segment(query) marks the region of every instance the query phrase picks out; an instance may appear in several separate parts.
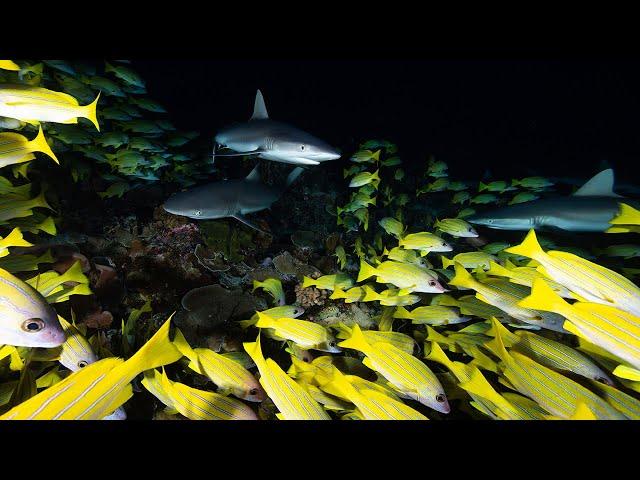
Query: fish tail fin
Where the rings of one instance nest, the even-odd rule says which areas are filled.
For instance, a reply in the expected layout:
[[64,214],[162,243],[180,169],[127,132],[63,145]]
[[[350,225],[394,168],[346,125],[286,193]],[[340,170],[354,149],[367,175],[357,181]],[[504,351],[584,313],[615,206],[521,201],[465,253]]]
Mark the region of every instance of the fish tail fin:
[[112,72],[114,71],[114,67],[109,63],[105,61],[105,72]]
[[519,301],[517,305],[524,308],[529,308],[533,309],[560,313],[566,311],[567,302],[563,299],[548,285],[544,279],[540,277],[536,277],[533,281],[530,295]]
[[443,269],[447,269],[448,268],[455,263],[454,261],[447,258],[446,256],[442,255],[441,256],[442,265]]
[[255,324],[256,327],[261,328],[272,328],[274,324],[275,319],[261,312],[257,312],[258,317],[258,321]]
[[334,291],[332,293],[329,298],[332,299],[340,299],[345,298],[347,297],[346,292],[339,287],[335,287]]
[[97,105],[101,95],[101,92],[99,92],[95,100],[91,103],[87,105],[82,107],[83,117],[86,118],[92,122],[98,131],[100,131],[100,128],[97,117]]
[[498,332],[504,344],[509,347],[518,342],[520,339],[519,337],[507,329],[500,321],[493,323],[492,321],[491,327],[486,334],[494,337],[498,335],[497,331]]
[[503,267],[491,259],[489,263],[489,268],[486,273],[489,275],[509,278],[513,275],[508,268]]
[[76,260],[71,267],[62,274],[60,279],[61,283],[70,281],[79,283],[84,284],[88,284],[89,282],[88,278],[84,274],[82,270],[82,265],[80,260]]
[[495,335],[494,339],[485,343],[484,342],[484,346],[490,350],[494,354],[503,361],[508,361],[509,355],[505,347],[501,333],[501,331],[497,325],[501,323],[494,317],[491,317],[491,322],[494,329]]
[[640,217],[640,212],[634,208],[624,203],[619,203],[620,208],[618,214],[615,218],[609,222],[612,224],[630,224],[628,225],[638,224]]
[[428,354],[426,354],[426,344],[425,347],[425,354],[424,358],[446,366],[448,369],[452,363],[438,343],[435,341],[431,341],[430,346],[430,350]]
[[262,353],[260,339],[261,336],[259,332],[255,342],[244,342],[243,345],[244,349],[254,362],[259,368],[263,368],[265,364],[265,360]]
[[238,322],[239,326],[243,329],[246,329],[256,324],[257,320],[253,319],[248,319],[250,320],[243,320]]
[[358,283],[368,278],[377,274],[377,270],[366,262],[364,259],[361,259],[361,264],[357,280]]
[[373,288],[368,285],[364,285],[363,288],[365,294],[362,300],[364,302],[375,301],[379,299],[379,295]]
[[57,230],[53,217],[50,216],[37,225],[37,228],[41,231],[53,236],[57,233]]
[[377,197],[373,197],[373,198],[370,203],[372,206],[376,206],[377,201]]
[[480,182],[478,191],[481,192],[487,189],[488,187],[488,185],[482,182]]
[[19,227],[15,227],[7,236],[0,240],[0,245],[5,246],[25,246],[27,247],[34,245],[24,240],[22,232]]
[[379,170],[378,168],[371,176],[372,180],[379,182],[380,181]]
[[29,146],[30,150],[40,152],[45,154],[51,158],[57,163],[59,164],[59,160],[57,158],[55,154],[51,149],[45,137],[41,126],[40,125],[37,136],[33,140],[29,142]]
[[516,179],[512,179],[512,181],[511,185],[514,186],[518,186],[522,183],[520,181]]
[[46,208],[50,210],[55,211],[54,210],[48,203],[45,196],[45,190],[43,189],[37,197],[33,199],[33,208],[37,207]]
[[469,288],[473,288],[475,281],[471,275],[459,262],[455,262],[454,266],[455,270],[455,275],[453,279],[449,281],[449,285],[464,287]]
[[174,338],[172,342],[174,346],[178,349],[182,355],[188,358],[193,362],[197,355],[188,342],[180,330],[176,327]]
[[374,158],[377,163],[379,161],[380,157],[381,150],[377,150],[372,156],[373,160]]
[[130,362],[135,371],[140,372],[172,363],[180,359],[183,355],[169,339],[169,331],[173,314],[169,318],[151,338],[126,362]]
[[351,335],[349,339],[344,340],[338,344],[338,346],[353,349],[364,352],[369,349],[369,345],[364,336],[359,326],[356,323],[351,331]]
[[398,306],[395,310],[393,317],[396,318],[406,319],[410,319],[411,317],[410,313],[406,308],[402,306]]
[[389,251],[386,247],[384,247],[382,255],[384,256],[388,256],[390,252]]
[[524,256],[526,257],[535,259],[540,257],[544,252],[537,239],[535,232],[532,228],[528,233],[525,238],[521,244],[516,246],[510,247],[504,250],[506,252]]
[[308,288],[313,286],[316,285],[317,282],[313,279],[309,277],[305,276],[303,276],[303,283],[302,287],[304,288]]
[[445,336],[439,333],[434,329],[430,326],[426,325],[427,332],[427,336],[426,340],[436,343],[444,343],[446,344],[451,343]]

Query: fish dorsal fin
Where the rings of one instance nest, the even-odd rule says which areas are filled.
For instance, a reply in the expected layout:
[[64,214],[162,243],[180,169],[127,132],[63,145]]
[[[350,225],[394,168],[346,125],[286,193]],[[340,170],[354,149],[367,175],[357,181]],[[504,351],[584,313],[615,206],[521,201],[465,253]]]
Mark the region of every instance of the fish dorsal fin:
[[572,195],[577,196],[596,196],[617,197],[621,197],[613,192],[614,180],[614,173],[612,169],[606,169],[596,175],[589,180],[579,189]]
[[249,182],[259,182],[261,179],[260,169],[259,168],[260,164],[257,164],[247,176],[245,180]]
[[263,119],[269,119],[263,96],[260,90],[258,88],[256,95],[253,114],[250,120]]

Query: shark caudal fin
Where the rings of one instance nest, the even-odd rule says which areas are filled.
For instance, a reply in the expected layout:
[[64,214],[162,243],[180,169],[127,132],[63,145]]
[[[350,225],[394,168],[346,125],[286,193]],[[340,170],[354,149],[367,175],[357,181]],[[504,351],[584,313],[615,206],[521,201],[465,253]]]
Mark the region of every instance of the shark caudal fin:
[[621,196],[614,193],[613,189],[614,185],[614,171],[610,168],[600,172],[589,180],[572,195],[575,196],[600,196],[621,198]]
[[268,114],[263,96],[260,90],[258,88],[255,98],[253,116],[252,114],[251,120],[264,119],[269,119]]

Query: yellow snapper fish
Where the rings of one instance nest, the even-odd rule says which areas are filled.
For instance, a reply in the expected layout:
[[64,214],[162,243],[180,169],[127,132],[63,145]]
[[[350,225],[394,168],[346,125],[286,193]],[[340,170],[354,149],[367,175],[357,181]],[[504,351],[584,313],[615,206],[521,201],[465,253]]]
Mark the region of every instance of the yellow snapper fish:
[[99,360],[94,352],[91,345],[77,327],[60,316],[57,317],[64,330],[67,337],[63,344],[59,360],[62,365],[73,372],[77,371]]
[[253,282],[253,290],[254,292],[258,287],[268,292],[278,304],[281,306],[285,305],[286,301],[281,281],[275,278],[269,278],[264,281],[260,282],[255,280]]
[[531,420],[542,419],[542,415],[536,415],[529,411],[515,406],[494,389],[482,374],[478,368],[473,365],[450,360],[437,342],[431,342],[429,353],[425,355],[426,359],[442,364],[453,373],[459,382],[458,386],[467,392],[472,399],[471,405],[478,410],[493,419],[512,420]]
[[555,312],[565,317],[564,329],[598,346],[620,358],[628,362],[636,368],[640,368],[640,318],[625,311],[599,303],[581,302],[570,304],[556,294],[546,283],[544,279],[535,279],[531,295],[520,301],[520,305],[531,307],[535,305],[536,309]]
[[392,217],[386,217],[381,219],[378,223],[387,233],[396,237],[400,239],[405,230],[404,224],[396,219]]
[[333,292],[329,298],[332,299],[344,299],[344,303],[350,303],[362,301],[365,295],[365,290],[361,287],[353,287],[345,291],[338,287],[336,287]]
[[37,135],[34,139],[30,141],[25,137],[17,133],[9,132],[4,132],[0,133],[0,167],[4,167],[10,165],[29,161],[35,159],[34,152],[40,152],[47,155],[59,164],[59,161],[49,146],[45,138],[41,126]]
[[432,305],[440,305],[457,307],[462,315],[468,315],[474,317],[479,317],[488,320],[492,317],[495,317],[502,322],[506,322],[511,321],[511,317],[507,313],[496,307],[480,300],[474,295],[466,295],[456,299],[451,296],[446,294],[435,296],[432,301]]
[[434,225],[435,228],[445,233],[447,233],[455,237],[466,238],[474,238],[479,236],[473,227],[466,221],[459,218],[446,218],[441,220],[437,220]]
[[59,419],[64,420],[97,420],[109,415],[128,400],[133,394],[131,382],[136,376],[144,371],[174,362],[180,359],[182,355],[169,340],[169,331],[171,319],[170,317],[145,345],[126,361],[120,358],[105,358],[74,372],[63,380],[16,406],[0,417],[0,420],[34,420],[38,419],[47,420]]
[[[417,342],[411,337],[405,334],[399,332],[389,331],[365,330],[362,333],[364,337],[369,344],[374,344],[380,342],[384,342],[389,343],[406,353],[413,354]],[[342,322],[332,326],[338,330],[337,338],[342,339],[349,339],[352,335],[353,329]]]
[[386,395],[376,390],[368,390],[364,391],[356,389],[345,377],[339,370],[334,369],[331,384],[336,389],[346,398],[357,407],[363,418],[367,420],[428,420],[428,418],[405,404]]
[[612,306],[640,316],[640,289],[632,282],[620,274],[570,253],[559,251],[551,251],[545,252],[539,244],[534,230],[530,230],[522,244],[506,249],[506,252],[518,254],[534,259],[540,264],[537,268],[543,275],[561,284],[587,301]]
[[62,345],[66,338],[64,330],[60,324],[56,311],[51,307],[40,293],[29,285],[5,270],[0,268],[0,294],[3,300],[0,304],[0,344],[5,344],[17,346],[53,348]]
[[569,289],[550,279],[546,279],[543,275],[538,272],[535,267],[518,267],[506,259],[504,267],[492,261],[487,272],[488,275],[508,278],[513,283],[529,287],[531,287],[535,278],[545,278],[549,286],[557,293],[564,298],[574,299],[575,297]]
[[431,305],[418,307],[409,312],[404,306],[399,306],[395,309],[394,318],[409,319],[415,324],[424,324],[440,326],[463,323],[469,321],[470,317],[461,316],[455,309],[440,305]]
[[398,245],[405,249],[420,251],[422,256],[423,256],[430,252],[447,252],[452,251],[452,246],[440,237],[432,233],[426,232],[420,232],[406,235],[399,239]]
[[495,339],[485,345],[502,361],[502,373],[513,387],[521,393],[528,396],[534,400],[550,413],[561,418],[570,418],[575,412],[579,402],[583,401],[598,419],[625,419],[623,415],[601,398],[589,390],[570,379],[538,363],[526,356],[515,351],[507,352],[498,328],[499,321],[492,319],[496,334]]
[[384,248],[383,255],[387,257],[388,259],[404,263],[412,263],[424,268],[432,268],[431,263],[425,258],[418,255],[415,250],[405,249],[399,247],[395,247],[390,250]]
[[500,309],[516,320],[539,327],[566,333],[562,326],[564,320],[560,315],[531,308],[525,308],[517,303],[528,295],[525,286],[517,290],[518,286],[507,281],[491,280],[480,282],[472,277],[460,264],[456,262],[455,269],[456,276],[449,282],[450,285],[467,287],[476,291],[476,297],[481,300]]
[[380,182],[379,171],[377,169],[374,173],[366,172],[361,172],[354,176],[350,182],[349,187],[360,187],[368,184],[372,184],[376,190]]
[[189,368],[196,372],[206,376],[218,387],[217,393],[224,395],[231,394],[242,399],[253,402],[262,402],[266,397],[265,392],[252,374],[239,363],[209,349],[201,348],[192,349],[180,331],[176,329],[176,333],[173,343],[182,354],[190,360]]
[[257,416],[250,407],[235,399],[213,392],[197,389],[178,382],[171,381],[167,376],[164,367],[161,374],[156,370],[152,370],[153,380],[149,371],[145,373],[145,378],[142,383],[148,390],[169,407],[170,411],[174,410],[192,420],[258,420]]
[[435,273],[412,264],[408,264],[394,261],[385,261],[375,267],[373,267],[361,258],[361,265],[358,277],[357,282],[361,282],[370,277],[375,276],[378,283],[390,283],[401,289],[406,289],[410,292],[437,293],[441,293],[447,291],[440,283]]
[[479,267],[483,269],[488,270],[491,261],[497,261],[497,257],[494,256],[481,251],[474,252],[467,252],[458,254],[453,257],[453,259],[449,259],[443,255],[441,256],[442,266],[445,270],[457,262],[461,264],[466,268],[475,269]]
[[0,60],[0,69],[11,71],[20,71],[20,67],[16,63],[11,60]]
[[412,305],[420,301],[420,296],[411,294],[411,289],[388,289],[378,293],[369,285],[364,285],[362,288],[364,295],[361,301],[365,302],[374,301],[379,301],[381,305],[388,306]]
[[594,387],[606,401],[620,412],[627,418],[633,420],[640,420],[640,401],[612,386],[595,381],[590,382]]
[[341,350],[337,347],[335,339],[331,333],[323,326],[310,321],[284,317],[280,318],[275,318],[258,311],[258,320],[255,326],[259,328],[265,328],[272,329],[274,334],[279,338],[292,341],[299,347],[305,349],[312,349],[324,351],[331,353],[339,353]]
[[317,279],[313,279],[305,276],[303,278],[303,288],[306,288],[314,286],[320,289],[333,290],[336,288],[346,289],[351,288],[354,284],[353,279],[344,274],[336,274],[332,275],[326,275],[322,276]]
[[443,413],[449,413],[450,409],[445,392],[437,377],[422,361],[386,342],[368,343],[359,326],[354,324],[351,337],[341,342],[339,346],[357,350],[365,354],[364,364],[373,370],[384,376],[391,386],[403,397],[412,399]]
[[276,406],[280,413],[276,415],[279,419],[290,420],[330,420],[330,417],[321,405],[301,386],[284,372],[276,362],[269,358],[265,359],[262,353],[260,343],[260,333],[255,342],[246,342],[242,345],[254,361],[260,373],[259,381],[268,396]]
[[[591,360],[576,350],[564,344],[524,330],[519,330],[513,333],[499,323],[497,327],[500,331],[503,341],[512,351],[516,351],[525,355],[539,363],[555,370],[570,371],[577,375],[610,385],[614,385],[610,377]],[[494,326],[486,335],[494,334]]]
[[96,114],[96,107],[100,97],[100,92],[93,102],[85,106],[80,106],[77,100],[72,96],[62,92],[58,92],[38,87],[23,85],[1,84],[0,89],[0,116],[18,119],[29,123],[42,122],[51,122],[67,124],[78,124],[78,118],[85,118],[91,121],[99,132],[100,129]]
[[[268,309],[260,312],[271,317],[277,318],[288,317],[293,318],[297,318],[302,315],[305,311],[303,307],[292,305],[282,305],[284,306],[279,306]],[[238,322],[241,327],[245,329],[253,325],[257,322],[259,318],[257,312],[248,320],[243,320]]]

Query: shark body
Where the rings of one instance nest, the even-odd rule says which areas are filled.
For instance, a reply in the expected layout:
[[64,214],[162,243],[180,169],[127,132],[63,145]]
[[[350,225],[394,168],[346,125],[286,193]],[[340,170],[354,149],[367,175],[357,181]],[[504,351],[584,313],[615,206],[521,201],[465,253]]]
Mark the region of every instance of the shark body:
[[236,156],[253,155],[268,160],[299,165],[317,165],[322,162],[338,159],[340,155],[338,151],[325,142],[302,130],[288,124],[270,119],[267,112],[262,93],[258,90],[256,96],[253,115],[249,121],[244,123],[233,125],[218,132],[215,138],[217,144],[235,151],[236,153],[227,154],[214,152],[214,157]]
[[195,219],[216,219],[232,217],[257,230],[262,231],[259,227],[249,220],[245,215],[269,208],[273,203],[277,201],[283,192],[304,170],[300,167],[296,167],[289,175],[284,185],[276,186],[267,185],[261,181],[257,165],[246,178],[213,182],[175,194],[166,201],[163,207],[167,212]]
[[468,222],[494,229],[524,231],[531,229],[544,230],[551,230],[556,229],[574,232],[603,232],[612,226],[608,223],[617,215],[621,201],[637,208],[640,206],[640,202],[622,197],[613,192],[614,177],[613,170],[607,169],[594,176],[572,195],[565,197],[547,198],[510,206],[503,207],[482,212],[466,218]]

